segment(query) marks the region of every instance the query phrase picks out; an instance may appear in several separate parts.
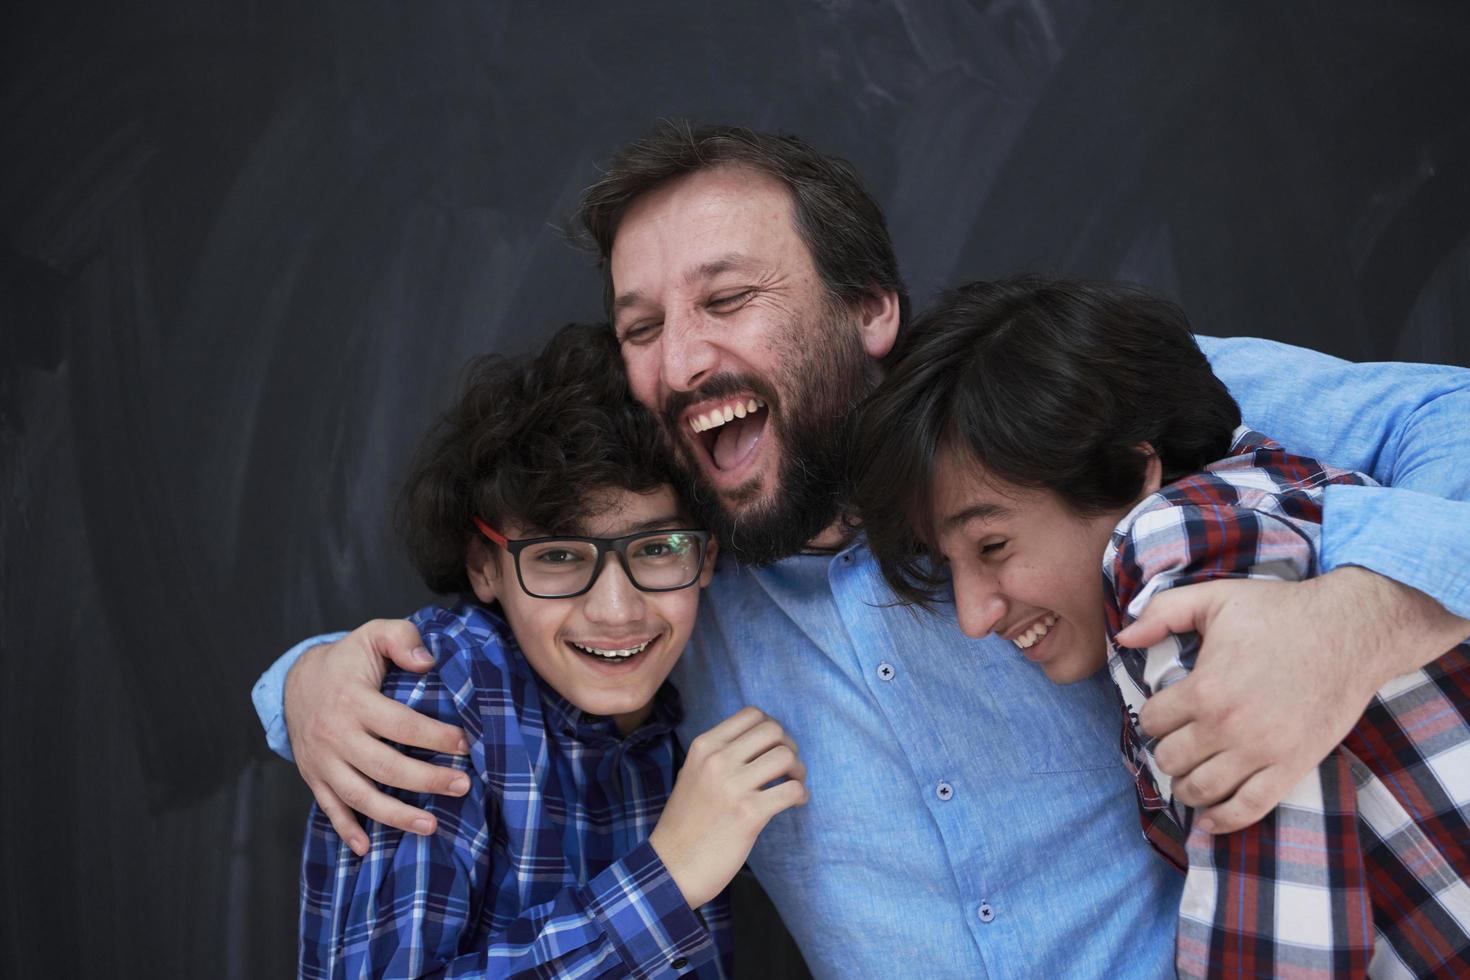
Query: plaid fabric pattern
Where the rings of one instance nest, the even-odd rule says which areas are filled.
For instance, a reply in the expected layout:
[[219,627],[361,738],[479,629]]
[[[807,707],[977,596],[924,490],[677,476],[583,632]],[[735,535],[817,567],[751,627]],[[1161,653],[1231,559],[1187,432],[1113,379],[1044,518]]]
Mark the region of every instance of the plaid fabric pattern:
[[1110,642],[1163,589],[1220,578],[1304,579],[1315,575],[1324,486],[1335,483],[1371,484],[1369,478],[1287,453],[1258,433],[1240,429],[1229,457],[1148,497],[1117,526],[1105,555],[1111,675],[1124,701],[1123,747],[1135,779],[1144,831],[1159,852],[1186,871],[1175,959],[1181,977],[1470,976],[1470,723],[1470,646],[1459,646],[1424,669],[1402,676],[1381,689],[1347,739],[1266,818],[1236,834],[1214,836],[1192,829],[1192,813],[1172,799],[1169,779],[1153,762],[1155,743],[1137,725],[1137,712],[1146,697],[1185,676],[1193,667],[1200,643],[1197,634],[1174,636],[1145,652],[1118,647]]
[[389,977],[722,978],[730,974],[730,919],[725,895],[693,912],[647,840],[667,800],[682,755],[672,732],[681,714],[675,690],[665,684],[647,723],[623,739],[610,720],[585,715],[542,682],[527,664],[505,622],[479,605],[463,604],[450,609],[428,608],[412,617],[437,665],[426,676],[393,670],[384,683],[385,693],[431,717],[463,728],[472,749],[468,759],[410,749],[413,756],[467,771],[472,789],[462,798],[388,791],[435,814],[439,831],[428,839],[367,821],[371,850],[361,860],[343,843],[319,809],[313,805],[303,854],[300,971],[302,978]]

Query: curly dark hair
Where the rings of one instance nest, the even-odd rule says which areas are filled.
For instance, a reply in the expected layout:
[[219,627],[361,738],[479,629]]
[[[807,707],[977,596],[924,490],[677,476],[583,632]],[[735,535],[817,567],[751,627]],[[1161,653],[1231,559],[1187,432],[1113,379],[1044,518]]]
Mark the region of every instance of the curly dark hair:
[[844,160],[822,154],[796,136],[766,133],[736,126],[696,126],[684,119],[663,119],[651,133],[626,145],[615,155],[604,175],[583,193],[579,213],[587,244],[599,254],[607,313],[611,317],[614,294],[609,262],[613,242],[624,213],[637,198],[680,176],[727,165],[747,167],[777,179],[791,191],[796,229],[810,251],[827,293],[841,302],[852,303],[875,287],[897,293],[902,323],[909,318],[909,299],[882,210],[864,186],[854,167]]
[[1143,486],[1148,459],[1137,448],[1147,442],[1161,459],[1164,483],[1175,481],[1226,455],[1241,417],[1236,403],[1197,345],[1181,308],[1129,285],[1027,276],[994,282],[976,282],[954,289],[917,318],[889,355],[887,376],[858,413],[853,461],[856,507],[883,575],[902,600],[928,607],[941,585],[930,510],[936,461],[943,452],[962,452],[1001,480],[1022,487],[1055,491],[1077,514],[1096,515],[1136,501]]
[[441,594],[472,594],[465,566],[468,544],[477,535],[471,519],[477,515],[494,526],[510,523],[549,534],[582,534],[585,521],[596,514],[599,492],[614,488],[643,494],[675,481],[674,462],[656,419],[631,397],[615,339],[607,324],[574,324],[561,328],[536,357],[518,361],[492,355],[474,358],[466,367],[459,400],[429,429],[417,453],[397,505],[396,522],[415,566],[430,589]]

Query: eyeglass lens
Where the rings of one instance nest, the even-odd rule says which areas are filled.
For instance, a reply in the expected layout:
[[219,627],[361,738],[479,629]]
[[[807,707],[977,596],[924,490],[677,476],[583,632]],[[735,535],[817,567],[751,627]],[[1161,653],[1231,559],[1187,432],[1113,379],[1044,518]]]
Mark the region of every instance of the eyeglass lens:
[[[597,545],[591,542],[571,540],[550,540],[527,546],[518,554],[519,570],[526,591],[548,597],[572,595],[586,588],[598,572]],[[652,532],[625,542],[623,549],[627,569],[635,585],[644,589],[677,589],[691,584],[699,573],[701,548],[697,537],[684,532]]]

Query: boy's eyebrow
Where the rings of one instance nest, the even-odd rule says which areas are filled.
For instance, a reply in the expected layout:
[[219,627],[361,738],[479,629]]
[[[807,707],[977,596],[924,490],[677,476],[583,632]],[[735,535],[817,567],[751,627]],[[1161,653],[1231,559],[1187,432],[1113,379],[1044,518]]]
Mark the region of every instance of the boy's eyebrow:
[[944,527],[953,528],[972,520],[995,520],[1008,518],[1013,514],[1009,509],[999,504],[988,502],[982,502],[953,513],[944,519]]
[[[690,523],[688,519],[677,513],[671,513],[666,516],[657,517],[626,526],[619,533],[604,535],[610,538],[620,538],[644,532],[677,527],[687,527]],[[601,535],[588,534],[584,532],[581,536],[596,537]]]

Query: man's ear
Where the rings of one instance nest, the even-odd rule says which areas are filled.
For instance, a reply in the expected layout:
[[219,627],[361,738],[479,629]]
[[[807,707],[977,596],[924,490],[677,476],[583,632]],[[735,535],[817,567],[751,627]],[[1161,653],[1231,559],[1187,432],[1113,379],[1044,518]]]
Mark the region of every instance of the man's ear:
[[898,294],[894,291],[872,287],[856,303],[860,333],[864,349],[871,358],[880,359],[888,354],[895,342],[900,324],[901,310]]
[[477,537],[471,540],[466,552],[465,564],[467,576],[478,600],[486,606],[495,602],[500,578],[497,553],[491,550],[487,544]]
[[1135,447],[1135,450],[1144,456],[1146,466],[1141,497],[1150,495],[1160,489],[1162,482],[1162,465],[1160,457],[1151,444],[1144,442]]
[[704,562],[698,582],[701,589],[709,584],[715,571],[719,550],[717,540],[712,536],[708,543]]

